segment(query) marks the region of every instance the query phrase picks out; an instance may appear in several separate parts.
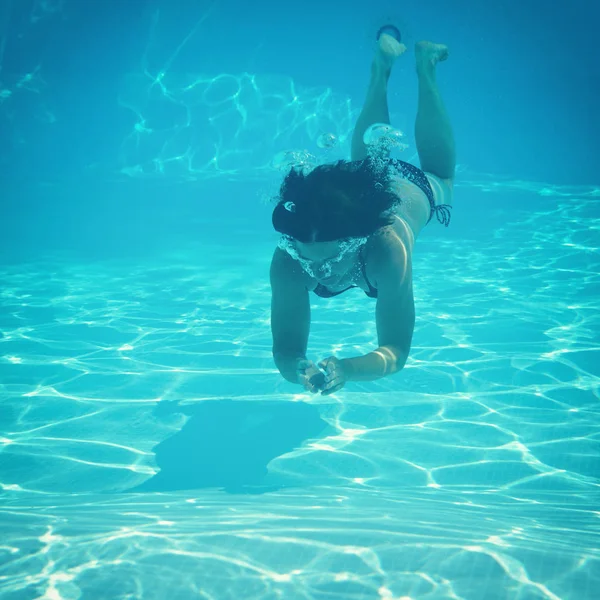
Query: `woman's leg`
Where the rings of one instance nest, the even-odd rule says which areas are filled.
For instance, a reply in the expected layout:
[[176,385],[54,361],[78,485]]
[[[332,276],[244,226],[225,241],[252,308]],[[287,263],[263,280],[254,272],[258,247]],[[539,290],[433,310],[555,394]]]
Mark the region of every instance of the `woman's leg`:
[[435,68],[438,62],[446,60],[448,56],[448,50],[446,46],[423,41],[416,44],[416,55],[418,82],[418,108],[415,126],[415,134],[417,149],[420,161],[421,169],[442,179],[450,180],[454,177],[455,165],[455,144],[451,125],[437,85]]
[[367,157],[367,149],[363,141],[363,137],[366,130],[375,123],[390,123],[387,99],[387,86],[394,60],[405,51],[406,47],[390,35],[384,33],[379,37],[378,46],[372,65],[370,81],[365,101],[361,112],[357,120],[353,133],[351,149],[351,160],[361,160]]

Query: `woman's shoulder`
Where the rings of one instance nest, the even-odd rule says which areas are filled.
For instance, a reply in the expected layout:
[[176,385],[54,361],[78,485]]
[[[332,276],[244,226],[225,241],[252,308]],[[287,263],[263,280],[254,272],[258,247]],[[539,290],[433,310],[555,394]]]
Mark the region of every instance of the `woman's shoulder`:
[[368,275],[376,282],[382,271],[391,267],[397,270],[400,276],[409,267],[412,260],[412,251],[414,244],[414,233],[406,221],[399,217],[395,217],[393,222],[389,225],[382,227],[370,236],[365,249],[365,265]]
[[384,256],[400,251],[405,252],[407,247],[411,252],[414,245],[415,237],[414,233],[409,223],[399,214],[395,213],[392,217],[392,223],[380,228],[370,236],[367,243],[369,251],[375,256],[380,255]]
[[286,251],[276,246],[273,255],[270,270],[270,277],[272,283],[284,284],[301,288],[311,289],[315,287],[311,277],[303,270],[298,261],[293,259]]

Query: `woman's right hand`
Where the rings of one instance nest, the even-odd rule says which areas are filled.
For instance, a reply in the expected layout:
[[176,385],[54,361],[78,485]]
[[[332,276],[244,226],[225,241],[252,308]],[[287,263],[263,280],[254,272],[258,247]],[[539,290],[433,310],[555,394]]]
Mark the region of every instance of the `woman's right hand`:
[[307,359],[303,359],[298,361],[296,370],[299,383],[308,391],[314,394],[320,392],[323,388],[326,382],[324,372],[313,362]]

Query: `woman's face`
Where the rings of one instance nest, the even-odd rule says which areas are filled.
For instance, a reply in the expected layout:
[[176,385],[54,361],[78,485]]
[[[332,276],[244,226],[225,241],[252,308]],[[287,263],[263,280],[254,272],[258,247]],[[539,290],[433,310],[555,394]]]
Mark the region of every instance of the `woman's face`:
[[321,282],[333,285],[340,280],[354,266],[358,250],[365,242],[367,238],[352,238],[345,240],[339,240],[324,242],[301,242],[291,239],[285,248],[292,257],[299,261],[303,269],[311,276]]

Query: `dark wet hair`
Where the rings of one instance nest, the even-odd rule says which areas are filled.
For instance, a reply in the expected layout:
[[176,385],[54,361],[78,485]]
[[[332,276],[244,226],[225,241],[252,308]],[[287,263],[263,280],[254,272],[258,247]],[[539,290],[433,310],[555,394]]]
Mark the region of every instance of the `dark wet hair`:
[[332,164],[320,165],[306,175],[300,169],[294,168],[286,176],[281,186],[277,204],[273,210],[272,221],[275,230],[302,242],[319,242],[330,241],[351,237],[366,237],[382,227],[391,223],[393,218],[385,212],[398,202],[398,197],[389,190],[390,171],[388,167],[377,168],[371,159],[350,162],[342,160]]

